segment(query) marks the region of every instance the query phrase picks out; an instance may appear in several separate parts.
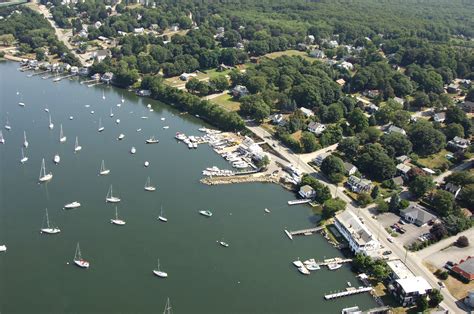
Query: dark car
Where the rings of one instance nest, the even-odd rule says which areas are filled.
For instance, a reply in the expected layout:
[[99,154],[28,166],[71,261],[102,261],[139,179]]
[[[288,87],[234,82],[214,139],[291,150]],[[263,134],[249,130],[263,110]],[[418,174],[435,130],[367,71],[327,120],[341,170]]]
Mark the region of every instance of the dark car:
[[385,252],[384,250],[383,255],[388,255],[392,254],[392,251],[388,250],[386,251]]

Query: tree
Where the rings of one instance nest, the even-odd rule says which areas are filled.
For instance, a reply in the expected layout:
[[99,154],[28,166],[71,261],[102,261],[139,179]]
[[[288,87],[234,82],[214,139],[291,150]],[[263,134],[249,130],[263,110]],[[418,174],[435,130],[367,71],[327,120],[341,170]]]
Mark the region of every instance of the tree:
[[436,153],[446,146],[446,138],[442,132],[435,129],[433,127],[429,122],[425,121],[418,121],[409,130],[408,135],[410,140],[413,145],[413,150],[418,154],[424,156]]
[[431,203],[433,206],[436,212],[442,217],[448,216],[450,214],[454,211],[455,206],[456,206],[454,197],[450,192],[442,190],[436,190],[431,199]]
[[327,219],[335,216],[335,215],[338,211],[342,211],[346,208],[346,203],[342,200],[339,198],[335,198],[333,199],[329,199],[324,202],[323,206],[322,215],[323,219]]
[[383,180],[391,178],[395,175],[396,171],[396,167],[394,162],[386,153],[382,147],[378,144],[369,144],[364,146],[361,152],[357,161],[359,168],[362,172],[367,174],[373,178]]
[[225,32],[221,42],[223,47],[234,47],[241,41],[241,37],[239,33],[238,32],[234,30],[230,30]]
[[240,111],[242,115],[248,115],[254,119],[258,122],[262,122],[270,113],[270,108],[261,98],[250,96],[246,96],[241,99]]
[[304,152],[309,153],[315,151],[318,147],[319,145],[314,134],[310,132],[303,132],[300,139]]
[[388,134],[384,134],[381,139],[381,143],[383,147],[387,150],[390,155],[395,156],[407,155],[411,153],[412,149],[412,144],[406,136],[399,133],[393,132]]
[[398,193],[396,193],[391,196],[389,204],[389,211],[394,213],[398,213],[398,212],[400,208],[400,197]]
[[338,145],[337,150],[338,150],[344,154],[348,159],[353,160],[354,160],[358,153],[359,149],[359,144],[360,146],[359,139],[356,137],[349,137],[341,140]]
[[428,302],[426,296],[423,295],[418,298],[416,302],[417,307],[417,311],[421,312],[421,313],[425,312],[428,308]]
[[471,173],[467,171],[460,171],[458,172],[454,172],[445,179],[446,184],[447,183],[452,183],[456,185],[463,186],[471,184],[474,184],[474,174]]
[[474,184],[469,184],[465,186],[464,187],[459,194],[459,199],[465,206],[471,210],[473,210],[474,208]]
[[364,130],[369,127],[368,119],[364,114],[361,109],[357,108],[351,112],[347,119],[354,131],[358,133]]
[[357,197],[357,201],[360,206],[364,207],[368,205],[373,202],[373,200],[369,193],[359,193]]
[[344,163],[343,162],[340,158],[333,155],[330,155],[324,159],[321,165],[321,170],[328,178],[331,183],[338,183],[342,181],[344,177],[345,171]]
[[339,126],[333,125],[328,126],[326,129],[322,134],[320,138],[320,142],[321,146],[325,147],[336,143],[340,141],[342,137],[342,130]]
[[389,204],[386,202],[381,198],[380,198],[376,200],[377,207],[377,211],[380,213],[384,213],[388,211],[389,209]]
[[465,99],[466,101],[470,101],[474,102],[474,88],[471,88],[467,93]]
[[464,248],[469,246],[469,241],[467,237],[465,236],[461,236],[457,239],[456,244],[457,246],[461,248]]
[[227,79],[224,75],[220,75],[215,77],[210,78],[209,83],[210,85],[214,90],[222,92],[223,91],[229,88],[229,83]]
[[3,46],[9,46],[13,43],[15,39],[14,35],[10,34],[2,34],[4,35],[0,35],[0,42],[1,42]]
[[370,195],[373,199],[377,199],[379,195],[379,187],[377,184],[372,190]]
[[198,90],[198,86],[200,82],[197,78],[193,77],[192,77],[186,82],[185,87],[189,92],[194,93]]
[[445,224],[439,223],[435,223],[430,229],[430,233],[433,237],[435,239],[438,241],[444,238],[448,235],[448,231],[444,225]]
[[358,135],[359,139],[360,137],[361,142],[368,143],[373,143],[377,142],[382,134],[382,132],[377,128],[372,126],[367,128]]
[[445,134],[447,140],[450,140],[457,136],[463,138],[464,138],[465,134],[464,133],[464,127],[460,124],[456,123],[452,123],[448,125],[443,129],[443,133]]
[[429,298],[430,298],[429,302],[429,306],[432,308],[434,308],[438,306],[444,299],[443,295],[441,294],[440,290],[436,289],[433,289],[429,294]]
[[415,197],[419,198],[426,194],[429,191],[435,188],[435,184],[431,176],[423,176],[419,175],[421,176],[416,176],[409,184],[409,190]]
[[376,264],[372,269],[372,274],[377,281],[381,282],[388,278],[390,274],[390,269],[382,264]]

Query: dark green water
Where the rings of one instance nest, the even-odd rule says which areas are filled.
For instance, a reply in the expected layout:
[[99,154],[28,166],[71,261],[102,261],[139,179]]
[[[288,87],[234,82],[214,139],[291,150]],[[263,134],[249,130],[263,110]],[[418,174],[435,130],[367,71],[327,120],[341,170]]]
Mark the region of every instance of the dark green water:
[[[312,213],[309,207],[285,205],[294,195],[278,186],[266,184],[252,184],[217,186],[210,187],[200,184],[201,170],[209,166],[228,167],[227,163],[205,144],[192,151],[174,139],[175,132],[180,131],[190,134],[199,134],[197,129],[203,125],[200,120],[174,112],[168,106],[109,87],[90,87],[66,80],[56,83],[19,72],[15,63],[0,63],[0,121],[6,144],[0,146],[0,244],[6,244],[9,251],[0,254],[0,313],[161,313],[169,296],[175,313],[339,313],[342,308],[356,304],[365,309],[376,305],[368,294],[325,302],[322,294],[347,287],[347,280],[357,287],[357,281],[347,265],[334,273],[324,269],[304,277],[290,263],[298,257],[321,259],[340,255],[339,251],[330,246],[321,236],[301,237],[291,241],[282,233],[285,227],[292,230],[311,226]],[[118,205],[120,216],[128,223],[122,227],[111,225],[108,220],[114,215],[114,205],[104,203],[109,184],[114,185],[114,193],[123,199]],[[52,222],[63,230],[59,235],[43,235],[39,234],[46,206]],[[91,262],[91,269],[83,270],[71,265],[77,241],[81,244],[83,256]],[[41,159],[45,157],[47,171],[52,171],[54,176],[51,182],[41,185],[37,184]],[[24,129],[30,142],[25,154],[30,158],[24,166],[19,163]],[[169,278],[161,279],[152,275],[158,257]],[[111,172],[110,176],[100,177],[96,174],[103,158]],[[158,188],[154,193],[145,192],[143,188],[148,175]],[[76,200],[82,203],[83,207],[65,212],[62,205]],[[162,203],[169,223],[160,223],[157,219]],[[214,214],[210,220],[197,214],[199,209],[211,209]],[[48,105],[55,126],[53,131],[48,129],[48,114],[43,110]],[[145,145],[144,140],[153,135],[160,139],[159,145]],[[75,136],[79,136],[79,141],[83,148],[79,154],[73,154]],[[58,142],[60,122],[68,141],[62,144]],[[7,111],[12,129],[8,132],[3,128]],[[61,163],[55,166],[51,160],[56,152],[61,155]],[[215,241],[224,238],[230,245],[229,249],[219,246]],[[101,134],[97,132],[99,116],[105,129]],[[123,141],[115,140],[121,132],[127,136]],[[128,153],[132,145],[138,149],[135,155]],[[147,103],[152,103],[155,112],[148,112]],[[118,109],[122,93],[125,98],[124,104]],[[263,214],[265,206],[272,210],[271,214]],[[150,161],[150,168],[142,167],[145,160]],[[112,106],[115,114],[113,118],[108,117]],[[18,102],[27,103],[23,109]],[[150,116],[146,121],[140,116]]]

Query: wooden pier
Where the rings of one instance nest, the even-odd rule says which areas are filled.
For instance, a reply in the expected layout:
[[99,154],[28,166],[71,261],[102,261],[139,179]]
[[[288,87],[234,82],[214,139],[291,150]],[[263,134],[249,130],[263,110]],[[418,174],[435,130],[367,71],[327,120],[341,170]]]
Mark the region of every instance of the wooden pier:
[[352,259],[344,259],[337,257],[336,258],[326,259],[322,262],[318,263],[319,266],[326,266],[330,264],[339,264],[348,263],[352,262]]
[[60,77],[58,77],[54,79],[53,78],[53,82],[58,82],[62,80],[63,79],[64,79],[75,76],[75,74],[70,74]]
[[311,235],[324,229],[323,225],[318,227],[312,228],[299,230],[293,231],[284,230],[285,234],[292,240],[294,235]]
[[292,200],[288,201],[288,205],[294,205],[303,204],[311,202],[311,199],[299,199],[295,200]]
[[338,293],[327,294],[323,297],[327,300],[330,300],[342,297],[349,296],[362,293],[371,291],[373,288],[369,286],[365,287],[361,287],[357,288],[351,287],[347,288],[346,291],[336,292]]

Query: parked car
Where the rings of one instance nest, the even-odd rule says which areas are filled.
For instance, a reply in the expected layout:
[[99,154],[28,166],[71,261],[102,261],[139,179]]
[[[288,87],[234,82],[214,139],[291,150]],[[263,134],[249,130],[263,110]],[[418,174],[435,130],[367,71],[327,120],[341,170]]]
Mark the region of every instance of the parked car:
[[439,281],[438,280],[438,285],[442,288],[446,287],[445,286],[443,282]]
[[391,237],[387,237],[387,241],[390,241],[388,242],[393,243],[393,238]]
[[386,251],[385,252],[384,250],[383,255],[388,255],[392,254],[392,251],[388,250]]
[[407,224],[408,223],[404,220],[403,219],[402,217],[399,221],[399,223],[403,225]]

